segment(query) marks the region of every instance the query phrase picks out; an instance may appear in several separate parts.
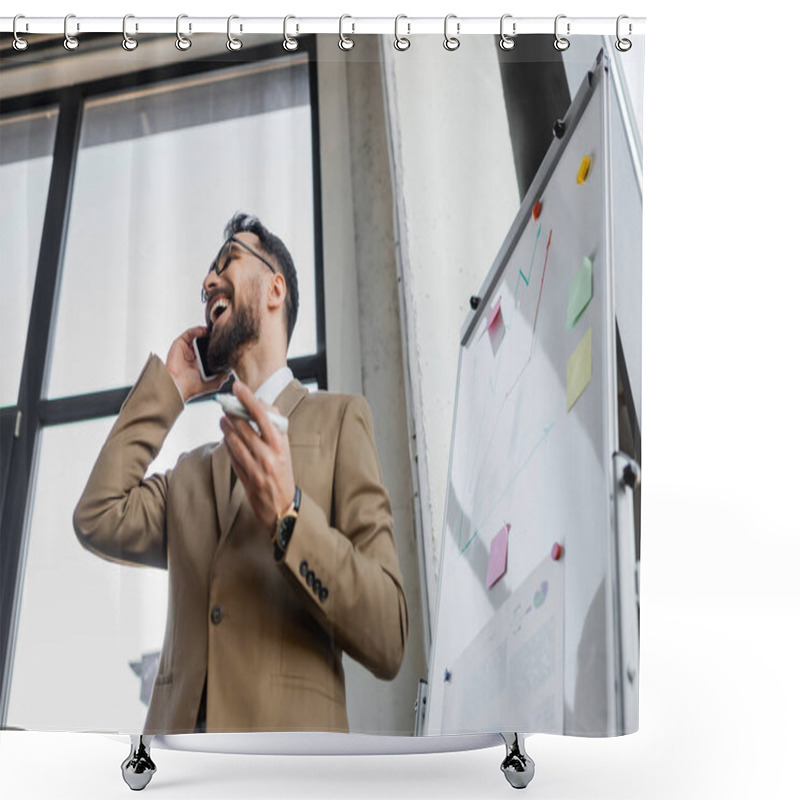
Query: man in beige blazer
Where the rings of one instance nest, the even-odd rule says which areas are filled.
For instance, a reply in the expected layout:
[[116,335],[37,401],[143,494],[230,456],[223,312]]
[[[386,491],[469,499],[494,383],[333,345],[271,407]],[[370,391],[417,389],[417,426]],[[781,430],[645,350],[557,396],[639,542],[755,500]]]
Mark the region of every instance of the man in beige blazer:
[[[238,214],[227,224],[225,243],[203,283],[207,325],[187,330],[172,344],[165,363],[152,354],[127,398],[100,453],[73,516],[76,534],[85,547],[111,561],[169,568],[169,596],[165,638],[144,734],[245,731],[348,731],[342,650],[384,680],[392,679],[400,668],[407,636],[407,608],[394,540],[390,500],[382,483],[369,406],[363,397],[322,392],[309,393],[287,368],[286,355],[298,308],[297,276],[288,250],[256,218]],[[167,473],[143,477],[189,398],[220,388],[228,374],[203,382],[191,343],[210,329],[209,362],[235,372],[234,394],[250,413],[259,431],[242,419],[221,415],[222,441],[184,453]],[[267,410],[289,418],[288,436],[271,423]]]

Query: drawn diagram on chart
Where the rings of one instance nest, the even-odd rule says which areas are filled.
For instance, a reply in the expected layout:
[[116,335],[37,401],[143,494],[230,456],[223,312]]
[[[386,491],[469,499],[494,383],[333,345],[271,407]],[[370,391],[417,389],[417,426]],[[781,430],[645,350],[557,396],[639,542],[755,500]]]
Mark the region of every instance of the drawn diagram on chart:
[[[477,457],[471,461],[465,490],[468,495],[475,496],[477,485],[491,481],[491,453],[499,447],[519,455],[504,488],[494,496],[491,507],[473,509],[472,524],[465,529],[463,512],[459,521],[459,552],[464,553],[491,516],[494,508],[504,500],[537,450],[545,441],[554,423],[546,424],[542,430],[525,440],[512,442],[514,426],[512,418],[504,417],[509,408],[515,412],[514,401],[519,383],[526,378],[526,372],[531,366],[536,346],[536,328],[544,290],[553,231],[552,226],[547,233],[543,256],[536,261],[543,227],[540,222],[537,227],[531,257],[526,269],[518,268],[513,294],[509,297],[501,295],[477,337],[475,358],[465,367],[475,369],[480,363],[485,343],[480,339],[488,338],[495,357],[485,380],[473,384],[483,396],[474,398],[480,408],[472,439]],[[532,311],[532,322],[528,325],[525,318]],[[501,343],[495,346],[492,337]],[[506,310],[503,314],[504,299]]]

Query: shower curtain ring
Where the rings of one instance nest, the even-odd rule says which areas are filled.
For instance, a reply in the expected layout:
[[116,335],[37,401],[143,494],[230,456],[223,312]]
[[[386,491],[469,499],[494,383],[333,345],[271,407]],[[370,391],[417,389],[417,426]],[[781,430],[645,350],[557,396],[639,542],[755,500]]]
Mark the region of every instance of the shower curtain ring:
[[500,24],[500,32],[499,47],[504,50],[508,51],[514,48],[516,43],[514,36],[516,36],[516,23],[512,22],[512,36],[508,36],[504,31],[504,23],[507,18],[512,18],[512,14],[505,14],[501,17]]
[[[297,19],[291,15],[287,15],[284,19],[283,33],[284,37],[283,48],[288,51],[295,51],[298,46],[298,40],[288,35],[288,21]],[[296,25],[296,32],[299,32],[299,26]]]
[[[188,50],[192,46],[192,41],[181,33],[180,24],[182,19],[188,18],[188,14],[179,14],[176,19],[176,40],[175,44],[176,48],[182,51]],[[191,23],[188,27],[191,33]]]
[[[225,46],[232,52],[238,51],[242,48],[243,44],[241,40],[234,37],[231,31],[231,25],[232,21],[240,18],[235,15],[228,16],[227,33],[228,40]],[[241,25],[240,30],[241,32]]]
[[[558,24],[560,19],[565,19],[568,17],[563,14],[556,15],[554,26],[554,33],[555,37],[554,44],[554,48],[562,52],[569,48],[570,44],[569,39],[566,38],[559,35],[558,30]],[[567,35],[570,35],[570,23],[567,21]]]
[[21,38],[18,33],[17,26],[18,20],[25,19],[24,15],[20,14],[13,17],[13,46],[15,50],[21,52],[27,49],[30,43],[25,39]]
[[[615,46],[618,51],[622,52],[626,52],[631,49],[632,43],[630,39],[626,38],[622,38],[620,34],[621,30],[621,21],[624,19],[628,19],[627,15],[621,15],[617,18],[616,31],[616,39]],[[630,23],[628,23],[628,34],[632,34],[632,27]]]
[[[407,19],[406,15],[402,14],[395,17],[395,37],[394,46],[397,51],[405,51],[409,49],[411,43],[409,38],[399,36],[399,21],[402,19]],[[406,23],[407,27],[407,34],[410,34],[410,23]]]
[[[138,45],[138,40],[130,36],[127,32],[127,21],[130,19],[135,19],[134,15],[130,14],[124,15],[122,26],[122,33],[123,37],[121,45],[126,51],[134,51]],[[138,24],[136,24],[135,29],[138,30]]]
[[[69,20],[75,18],[76,14],[67,14],[64,19],[64,38],[63,45],[66,50],[73,51],[79,46],[79,40],[75,37],[69,34],[68,27]],[[76,22],[76,31],[79,31],[79,24]]]
[[[348,51],[354,47],[354,40],[344,35],[343,28],[344,19],[352,19],[351,15],[345,14],[340,17],[339,24],[339,35],[340,37],[338,45],[341,50]],[[352,23],[351,33],[354,33],[356,24]]]
[[[445,17],[444,24],[444,40],[443,45],[445,49],[452,52],[458,49],[460,45],[460,41],[457,36],[450,36],[448,33],[448,24],[450,19],[455,19],[458,17],[454,14],[449,14]],[[456,22],[456,33],[460,34],[460,22]]]

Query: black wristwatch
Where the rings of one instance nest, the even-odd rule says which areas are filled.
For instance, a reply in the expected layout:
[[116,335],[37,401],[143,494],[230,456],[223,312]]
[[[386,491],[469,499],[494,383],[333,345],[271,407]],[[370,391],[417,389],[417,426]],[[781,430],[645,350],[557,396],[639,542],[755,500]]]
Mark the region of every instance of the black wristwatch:
[[273,536],[274,552],[274,557],[276,561],[281,561],[284,557],[290,541],[299,512],[301,500],[301,491],[298,485],[295,489],[294,500],[288,509],[277,517],[275,535]]

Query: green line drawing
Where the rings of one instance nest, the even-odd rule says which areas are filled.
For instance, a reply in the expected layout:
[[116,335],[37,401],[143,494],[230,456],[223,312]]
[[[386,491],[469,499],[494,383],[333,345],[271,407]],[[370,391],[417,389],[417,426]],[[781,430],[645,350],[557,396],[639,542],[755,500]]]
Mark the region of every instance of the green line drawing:
[[[472,542],[478,535],[478,531],[476,529],[473,534],[462,548],[460,548],[460,553],[463,554]],[[460,547],[460,542],[459,545]]]
[[458,545],[459,549],[459,552],[463,554],[470,544],[474,539],[477,535],[478,531],[476,530],[468,540],[462,547],[461,542],[463,526],[463,509],[461,515],[459,526],[459,541]]
[[520,269],[519,272],[514,293],[515,300],[519,285],[519,276],[525,281],[526,286],[529,286],[530,276],[532,271],[542,227],[542,223],[540,223],[537,231],[535,243],[530,263],[527,278]]

